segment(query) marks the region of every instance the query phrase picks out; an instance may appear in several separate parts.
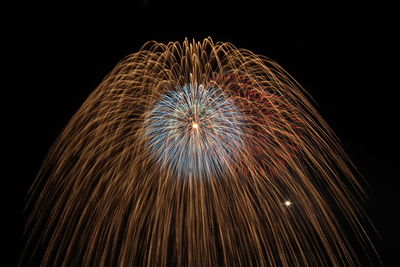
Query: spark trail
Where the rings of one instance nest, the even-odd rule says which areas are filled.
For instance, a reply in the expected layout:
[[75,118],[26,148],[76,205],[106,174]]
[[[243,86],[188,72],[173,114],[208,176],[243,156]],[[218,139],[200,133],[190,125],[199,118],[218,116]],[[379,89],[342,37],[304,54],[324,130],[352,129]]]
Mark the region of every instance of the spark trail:
[[[32,254],[40,258],[41,265],[68,266],[350,266],[359,264],[351,243],[342,229],[344,223],[352,228],[362,243],[369,244],[368,237],[363,230],[364,213],[359,207],[363,192],[355,176],[356,171],[330,128],[313,107],[306,92],[294,79],[272,60],[226,43],[215,43],[209,37],[201,42],[172,42],[165,44],[150,42],[144,45],[140,51],[124,58],[93,92],[73,117],[52,147],[31,190],[32,213],[27,228],[30,237],[24,257],[29,258]],[[38,252],[30,253],[36,247]]]

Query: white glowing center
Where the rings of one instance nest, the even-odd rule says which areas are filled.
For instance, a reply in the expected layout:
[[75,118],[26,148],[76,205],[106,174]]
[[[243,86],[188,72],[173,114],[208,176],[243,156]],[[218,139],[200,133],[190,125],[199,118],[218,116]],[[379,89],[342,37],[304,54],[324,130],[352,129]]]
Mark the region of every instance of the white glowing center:
[[285,207],[286,206],[290,206],[292,203],[292,202],[287,200],[287,201],[284,202]]

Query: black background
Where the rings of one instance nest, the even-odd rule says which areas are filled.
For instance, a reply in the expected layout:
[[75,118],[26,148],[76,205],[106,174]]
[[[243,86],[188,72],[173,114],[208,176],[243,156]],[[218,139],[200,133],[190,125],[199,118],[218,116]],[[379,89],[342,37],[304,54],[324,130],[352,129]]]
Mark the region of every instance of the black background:
[[12,7],[2,9],[2,43],[7,45],[2,51],[5,68],[3,72],[5,89],[1,89],[2,119],[4,167],[1,184],[3,193],[2,234],[1,240],[5,246],[1,251],[0,265],[15,266],[23,245],[23,227],[26,219],[23,213],[26,193],[36,174],[46,153],[56,137],[91,92],[123,57],[137,51],[147,40],[155,40],[160,42],[181,41],[186,37],[199,40],[211,35],[214,41],[228,41],[235,45],[269,57],[277,62],[296,78],[315,99],[319,111],[337,133],[345,148],[369,184],[368,188],[369,202],[367,209],[382,238],[373,238],[386,266],[398,266],[400,216],[398,198],[398,131],[398,101],[399,77],[396,71],[399,44],[396,40],[399,31],[395,8],[382,2],[378,3],[353,2],[344,4],[332,1],[321,1],[317,5],[264,2],[258,4],[247,1],[219,3],[202,1],[175,3],[165,1],[158,3],[150,0],[125,5],[110,1],[106,4],[75,4],[67,3],[39,4],[35,2],[29,5],[16,4]]

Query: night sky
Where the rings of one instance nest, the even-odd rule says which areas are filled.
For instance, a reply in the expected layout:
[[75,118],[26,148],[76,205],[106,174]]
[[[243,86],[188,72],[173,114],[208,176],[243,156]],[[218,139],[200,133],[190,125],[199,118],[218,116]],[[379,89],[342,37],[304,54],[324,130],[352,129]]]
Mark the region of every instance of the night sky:
[[398,105],[399,76],[397,71],[399,42],[395,40],[399,32],[397,15],[393,6],[363,3],[341,4],[329,0],[317,5],[264,3],[256,5],[247,0],[237,4],[231,2],[216,4],[212,2],[200,1],[189,4],[164,1],[160,4],[150,0],[144,0],[128,6],[114,3],[89,5],[64,3],[48,5],[35,3],[2,9],[2,44],[7,46],[2,51],[3,72],[1,96],[2,110],[3,153],[2,192],[2,245],[0,266],[15,266],[21,252],[24,240],[22,236],[26,217],[23,213],[26,193],[40,167],[41,163],[54,140],[90,93],[124,56],[137,52],[146,41],[153,40],[160,42],[183,41],[185,37],[198,40],[211,36],[214,41],[228,41],[240,48],[245,48],[273,59],[291,74],[313,96],[318,110],[331,126],[368,184],[366,189],[370,199],[366,209],[381,236],[373,238],[386,266],[400,266],[399,253],[400,205],[398,195],[398,122]]

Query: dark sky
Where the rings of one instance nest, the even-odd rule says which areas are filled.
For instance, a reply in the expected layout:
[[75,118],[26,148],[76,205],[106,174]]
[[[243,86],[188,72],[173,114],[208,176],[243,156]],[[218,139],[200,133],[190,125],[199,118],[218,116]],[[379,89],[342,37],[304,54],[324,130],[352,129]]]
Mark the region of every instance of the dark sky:
[[383,3],[367,4],[362,1],[346,5],[329,0],[317,5],[273,3],[254,4],[250,1],[243,1],[236,4],[232,1],[219,4],[204,1],[176,3],[165,1],[161,4],[148,0],[144,0],[128,6],[109,1],[105,4],[90,5],[63,3],[49,5],[43,4],[19,5],[2,10],[2,43],[6,44],[2,58],[5,89],[1,89],[3,114],[2,130],[6,170],[2,176],[3,231],[2,238],[5,248],[1,250],[0,266],[14,266],[23,245],[22,233],[25,218],[22,213],[25,201],[24,197],[53,141],[89,94],[121,58],[137,51],[145,41],[154,40],[161,42],[181,41],[186,37],[201,40],[209,35],[216,41],[228,41],[235,45],[269,57],[277,62],[296,78],[314,98],[318,105],[318,109],[340,138],[346,150],[368,182],[369,205],[367,210],[382,237],[375,241],[386,266],[398,266],[400,213],[398,199],[398,133],[396,127],[399,122],[398,105],[399,76],[397,71],[399,42],[395,40],[399,32],[396,9]]

